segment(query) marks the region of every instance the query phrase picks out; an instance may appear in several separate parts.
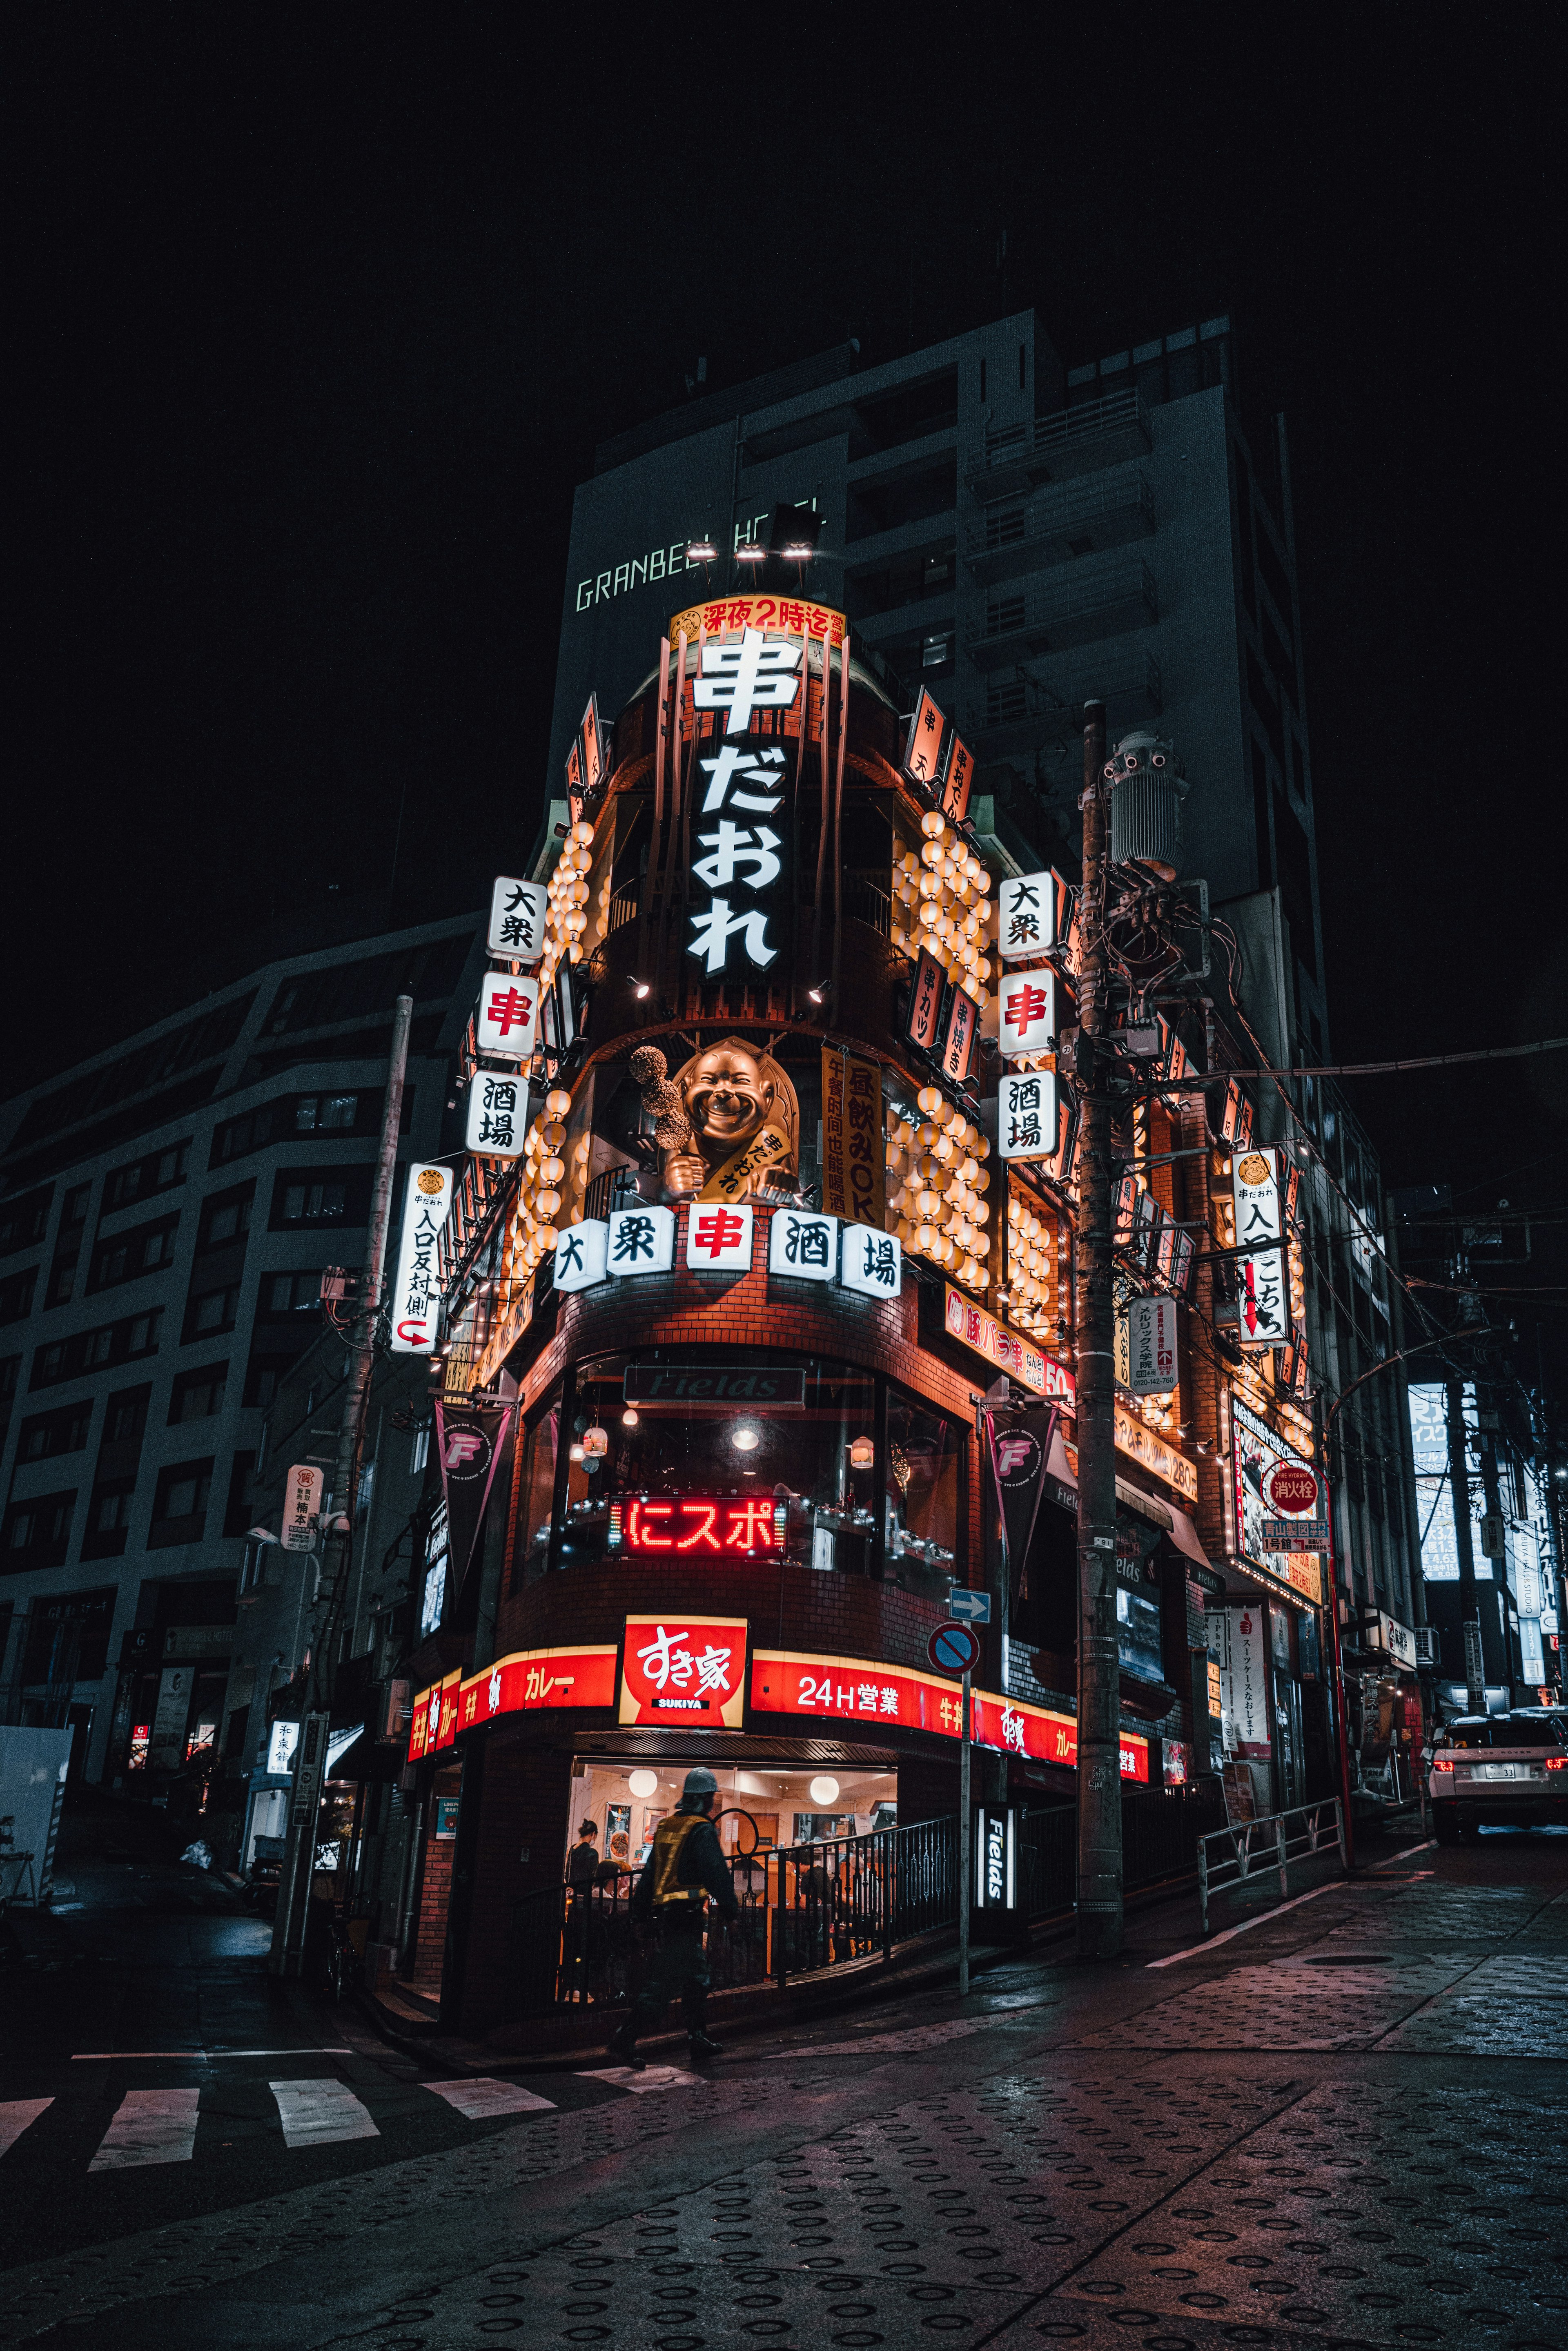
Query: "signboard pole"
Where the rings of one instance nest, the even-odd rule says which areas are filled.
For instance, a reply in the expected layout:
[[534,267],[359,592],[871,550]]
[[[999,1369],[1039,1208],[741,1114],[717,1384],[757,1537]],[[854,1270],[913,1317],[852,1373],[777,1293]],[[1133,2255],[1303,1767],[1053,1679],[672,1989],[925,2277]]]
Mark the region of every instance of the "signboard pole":
[[309,1663],[300,1715],[306,1725],[320,1708],[322,1755],[310,1801],[304,1801],[308,1761],[302,1734],[269,1959],[269,1970],[283,1977],[301,1975],[318,1840],[318,1810],[331,1693],[328,1660],[340,1619],[348,1586],[363,1426],[374,1367],[374,1343],[381,1298],[413,1008],[413,997],[400,994],[395,1002],[383,1117],[370,1213],[367,1243],[348,1356],[348,1368],[329,1514],[324,1511],[320,1528],[323,1566],[309,1632]]
[[967,1667],[962,1676],[962,1698],[959,1788],[958,1876],[958,1987],[960,1999],[966,1997],[969,1991],[972,1844],[971,1778],[971,1670]]
[[1486,1712],[1485,1677],[1474,1554],[1462,1383],[1451,1380],[1445,1384],[1451,1495],[1458,1571],[1458,1613],[1464,1638],[1468,1710],[1474,1715]]
[[1082,1093],[1081,1192],[1077,1215],[1078,1695],[1077,1949],[1082,1959],[1113,1959],[1119,1953],[1124,1934],[1119,1665],[1116,1610],[1115,1547],[1112,1118],[1107,1055],[1099,1041],[1109,1022],[1103,942],[1108,846],[1104,705],[1091,700],[1083,712],[1082,871],[1078,972],[1081,1033],[1088,1056]]

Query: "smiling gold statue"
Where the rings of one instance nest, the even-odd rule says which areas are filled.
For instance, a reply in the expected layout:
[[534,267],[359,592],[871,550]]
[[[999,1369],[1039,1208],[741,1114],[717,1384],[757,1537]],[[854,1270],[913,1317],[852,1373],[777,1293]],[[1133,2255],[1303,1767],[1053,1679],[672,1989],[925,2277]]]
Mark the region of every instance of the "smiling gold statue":
[[[667,1196],[733,1202],[771,1191],[790,1194],[798,1184],[799,1105],[794,1087],[781,1066],[767,1052],[758,1053],[739,1037],[727,1037],[695,1055],[668,1081],[648,1067],[648,1080],[679,1099],[680,1111],[674,1118],[661,1118],[657,1131],[663,1148],[662,1176]],[[647,1048],[633,1060],[659,1058]],[[632,1074],[643,1083],[643,1072],[634,1067]]]

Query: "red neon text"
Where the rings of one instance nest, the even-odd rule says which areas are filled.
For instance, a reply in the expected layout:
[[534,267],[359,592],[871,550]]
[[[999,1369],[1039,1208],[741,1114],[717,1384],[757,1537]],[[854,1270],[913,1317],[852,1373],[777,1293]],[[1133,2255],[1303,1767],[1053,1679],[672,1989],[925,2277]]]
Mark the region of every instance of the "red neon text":
[[736,1501],[693,1499],[662,1501],[632,1499],[626,1513],[624,1541],[629,1552],[742,1552],[776,1548],[774,1505],[770,1499],[759,1499]]

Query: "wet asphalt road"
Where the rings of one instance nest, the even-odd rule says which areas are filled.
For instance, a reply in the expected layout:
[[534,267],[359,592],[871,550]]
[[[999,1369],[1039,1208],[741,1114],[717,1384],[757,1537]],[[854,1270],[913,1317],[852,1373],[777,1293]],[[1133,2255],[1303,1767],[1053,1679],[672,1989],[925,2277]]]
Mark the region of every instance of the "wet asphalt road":
[[1568,2325],[1568,1834],[1500,1832],[1455,1852],[1385,1844],[1383,1864],[1280,1912],[1227,1910],[1216,1926],[1256,1916],[1247,1931],[1199,1949],[1194,1906],[1176,1902],[1134,1917],[1120,1963],[1083,1970],[1059,1945],[988,1973],[966,2003],[941,1992],[734,2044],[706,2072],[511,2074],[487,2088],[382,2044],[350,2008],[329,2010],[265,1975],[266,1931],[169,1862],[95,1863],[74,1872],[81,1910],[37,1923],[34,1964],[6,1970],[0,2112],[24,2120],[0,2165],[0,2342],[109,2338],[118,2346],[356,2345],[403,2351],[516,2340],[535,2351],[757,2351],[938,2345],[1169,2351],[1364,2345],[1561,2351]]

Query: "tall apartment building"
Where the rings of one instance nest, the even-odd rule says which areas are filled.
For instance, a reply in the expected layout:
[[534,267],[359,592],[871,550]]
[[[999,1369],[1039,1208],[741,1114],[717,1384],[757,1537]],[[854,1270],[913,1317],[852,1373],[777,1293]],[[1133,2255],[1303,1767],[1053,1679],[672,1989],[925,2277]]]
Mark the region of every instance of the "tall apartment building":
[[[260,1428],[287,1369],[321,1333],[320,1274],[329,1262],[360,1265],[386,1078],[392,1002],[405,986],[415,995],[402,1152],[424,1156],[441,1148],[451,1055],[481,963],[471,916],[270,964],[0,1107],[0,1720],[71,1723],[74,1771],[113,1782],[145,1765],[172,1771],[221,1728]],[[130,1752],[133,1729],[147,1732],[147,1754]]]

